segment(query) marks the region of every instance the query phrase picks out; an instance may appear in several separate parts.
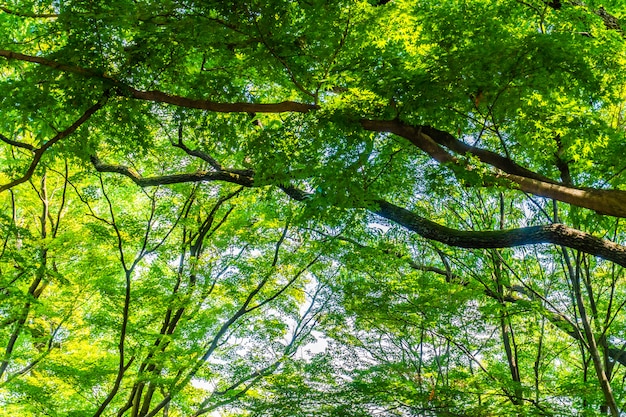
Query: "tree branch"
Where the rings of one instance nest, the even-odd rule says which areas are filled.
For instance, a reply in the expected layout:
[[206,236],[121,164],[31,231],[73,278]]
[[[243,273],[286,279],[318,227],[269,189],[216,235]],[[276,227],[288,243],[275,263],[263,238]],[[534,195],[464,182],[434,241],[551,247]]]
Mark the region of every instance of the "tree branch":
[[553,199],[581,207],[590,209],[602,214],[618,217],[626,217],[626,191],[620,190],[608,190],[574,187],[553,180],[525,168],[508,159],[490,151],[468,145],[456,139],[450,133],[427,126],[409,126],[398,120],[362,120],[361,124],[366,130],[393,133],[406,139],[438,162],[456,165],[463,169],[468,169],[461,161],[447,151],[444,147],[460,155],[469,154],[477,158],[482,162],[494,168],[493,175],[497,178],[510,181],[521,190],[535,195]]
[[22,12],[14,10],[4,7],[0,7],[0,10],[8,14],[9,14],[21,17],[32,18],[40,18],[53,19],[58,17],[60,15],[56,14],[38,13]]
[[32,145],[30,144],[12,140],[1,134],[0,135],[0,141],[4,142],[12,146],[13,146],[29,150],[30,151],[35,152],[36,148]]
[[75,74],[89,78],[99,79],[117,87],[116,94],[122,96],[148,101],[170,104],[181,107],[198,109],[222,113],[239,112],[273,113],[288,112],[297,112],[304,113],[317,109],[318,105],[289,101],[274,103],[248,103],[244,102],[222,103],[209,100],[195,99],[168,94],[157,90],[143,91],[136,89],[114,78],[109,74],[71,65],[64,64],[42,57],[27,55],[7,50],[0,50],[0,56],[5,58],[34,63],[52,68],[59,71]]
[[316,105],[290,101],[285,101],[277,103],[249,103],[243,102],[225,103],[221,103],[208,100],[196,99],[192,99],[184,97],[171,95],[160,91],[141,91],[127,86],[120,95],[125,95],[124,93],[132,98],[143,100],[170,104],[181,107],[198,109],[216,112],[226,113],[237,112],[260,113],[270,113],[293,112],[305,113],[318,108]]
[[474,249],[502,248],[549,243],[564,246],[603,258],[626,268],[626,247],[607,240],[601,239],[589,234],[562,224],[554,224],[496,231],[461,231],[443,226],[418,215],[410,211],[383,200],[375,200],[378,207],[371,210],[375,214],[393,221],[429,240],[434,240],[451,246]]
[[253,177],[227,171],[198,171],[191,173],[177,174],[149,177],[146,178],[142,176],[133,169],[122,165],[103,164],[98,157],[94,155],[90,159],[97,171],[102,172],[118,173],[128,177],[141,187],[146,187],[162,185],[195,182],[223,181],[237,184],[248,187],[253,187]]
[[[32,176],[37,166],[46,150],[61,140],[73,133],[93,115],[97,111],[104,105],[106,99],[103,99],[85,111],[82,116],[66,129],[56,135],[51,139],[43,144],[39,149],[31,149],[25,144],[21,144],[25,146],[19,146],[27,149],[34,150],[34,157],[27,171],[23,176],[4,185],[0,186],[0,193],[13,187],[29,180]],[[4,142],[11,143],[6,141]]]
[[[450,228],[434,222],[384,200],[368,200],[369,205],[368,210],[375,214],[388,219],[418,234],[426,239],[437,241],[451,246],[474,249],[505,248],[548,243],[564,246],[597,256],[626,268],[626,247],[561,224],[554,224],[496,231],[464,231]],[[138,185],[143,187],[187,182],[224,181],[250,187],[257,187],[261,184],[254,184],[254,176],[245,176],[228,172],[213,172],[199,171],[188,174],[178,174],[144,178],[132,169],[121,165],[107,165],[102,163],[94,156],[92,162],[98,171],[118,173],[129,177]],[[310,194],[291,186],[277,185],[289,196],[297,201],[305,201],[310,198]]]

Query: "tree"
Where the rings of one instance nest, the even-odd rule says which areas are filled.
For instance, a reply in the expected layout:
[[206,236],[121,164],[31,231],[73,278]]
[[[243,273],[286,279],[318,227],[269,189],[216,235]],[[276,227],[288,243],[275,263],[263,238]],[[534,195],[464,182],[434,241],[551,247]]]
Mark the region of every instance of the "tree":
[[[626,12],[621,2],[471,1],[418,2],[404,1],[132,1],[97,2],[77,0],[60,2],[10,1],[0,7],[0,105],[2,248],[0,254],[2,346],[0,399],[8,415],[203,415],[217,410],[234,415],[476,415],[620,414],[623,409],[624,292],[626,192],[624,188],[624,35],[620,19]],[[315,335],[329,346],[325,353],[302,355]]]

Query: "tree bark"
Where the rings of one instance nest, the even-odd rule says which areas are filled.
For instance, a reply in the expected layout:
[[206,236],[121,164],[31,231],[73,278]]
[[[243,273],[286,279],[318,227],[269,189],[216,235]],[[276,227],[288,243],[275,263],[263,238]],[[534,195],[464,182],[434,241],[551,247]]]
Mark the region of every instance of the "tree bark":
[[589,234],[562,224],[554,224],[505,230],[489,231],[462,231],[443,226],[418,215],[410,211],[383,200],[376,200],[377,208],[371,209],[374,213],[397,223],[427,239],[434,240],[451,246],[474,249],[500,248],[549,243],[564,246],[597,256],[622,266],[626,267],[626,247],[607,240],[601,239]]
[[448,152],[444,147],[459,155],[472,155],[482,162],[494,168],[492,172],[494,178],[508,181],[514,184],[509,188],[516,188],[534,195],[553,199],[580,207],[590,209],[602,214],[618,217],[626,217],[626,191],[574,187],[558,182],[521,166],[509,159],[490,151],[468,145],[456,139],[450,133],[427,126],[410,126],[398,120],[362,120],[361,124],[365,129],[373,131],[393,133],[406,139],[438,162],[452,164],[466,170],[471,169],[455,156]]

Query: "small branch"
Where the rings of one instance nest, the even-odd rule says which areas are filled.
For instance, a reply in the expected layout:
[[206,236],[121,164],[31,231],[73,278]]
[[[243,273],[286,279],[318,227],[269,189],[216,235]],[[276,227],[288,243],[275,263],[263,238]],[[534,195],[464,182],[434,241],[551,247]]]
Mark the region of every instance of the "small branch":
[[59,14],[50,14],[40,13],[42,14],[37,13],[21,12],[9,9],[5,7],[0,7],[0,10],[8,14],[9,14],[21,17],[32,18],[38,18],[53,19],[58,18]]
[[96,112],[105,105],[106,99],[103,99],[85,111],[82,116],[66,129],[56,135],[51,139],[43,144],[40,148],[34,150],[34,157],[27,171],[23,176],[4,185],[0,186],[0,193],[13,187],[29,180],[32,176],[45,151],[55,144],[73,133],[91,117]]
[[190,156],[194,156],[199,158],[207,162],[213,168],[218,171],[222,171],[223,169],[220,163],[207,153],[196,150],[192,150],[185,145],[183,141],[182,124],[179,126],[178,137],[178,142],[172,144],[173,146],[181,149]]
[[248,295],[246,299],[235,313],[222,325],[208,345],[207,349],[201,357],[197,361],[191,370],[181,381],[174,385],[173,390],[158,404],[145,417],[152,417],[170,402],[172,396],[184,388],[211,356],[218,347],[222,338],[237,321],[243,316],[261,306],[260,305],[250,308],[249,306],[253,299],[261,290],[265,285],[278,262],[280,249],[286,238],[289,227],[289,222],[286,222],[285,226],[275,246],[273,258],[270,271]]
[[34,146],[30,144],[12,140],[1,134],[0,135],[0,141],[2,141],[12,146],[13,146],[29,150],[30,151],[34,152],[37,150]]
[[253,178],[250,176],[242,175],[237,173],[225,171],[210,172],[204,171],[197,171],[192,173],[167,175],[150,177],[145,178],[131,168],[121,165],[104,164],[98,157],[94,155],[90,159],[97,171],[102,172],[118,173],[128,177],[134,182],[141,187],[148,187],[160,185],[196,182],[223,181],[237,184],[248,187],[253,187]]
[[[284,357],[281,357],[262,369],[254,371],[250,374],[245,376],[222,391],[216,391],[203,401],[196,412],[191,417],[197,417],[203,414],[209,413],[217,408],[231,403],[242,396],[260,380],[264,377],[271,374],[281,363]],[[225,396],[227,393],[228,395],[225,399],[208,406],[212,399],[217,396]],[[242,385],[244,385],[242,389],[235,393],[231,393]]]
[[314,258],[304,267],[293,276],[285,285],[272,295],[255,305],[250,307],[246,310],[247,313],[257,309],[272,301],[278,297],[283,293],[304,273],[314,264],[318,261],[322,254],[320,253]]
[[251,17],[254,19],[254,23],[261,42],[267,49],[274,58],[279,61],[281,65],[285,68],[290,79],[297,89],[307,95],[317,100],[317,96],[309,91],[296,79],[295,75],[283,57],[282,57],[270,46],[262,32],[258,23],[258,19]]

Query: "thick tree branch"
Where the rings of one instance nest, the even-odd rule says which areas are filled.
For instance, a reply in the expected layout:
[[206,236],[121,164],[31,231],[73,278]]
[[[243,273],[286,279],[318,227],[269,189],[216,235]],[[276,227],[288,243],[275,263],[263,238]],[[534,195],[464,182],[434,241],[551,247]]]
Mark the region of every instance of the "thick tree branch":
[[108,74],[76,66],[68,65],[42,57],[23,54],[7,50],[0,50],[0,57],[38,64],[63,72],[71,73],[90,78],[98,79],[116,87],[116,92],[119,96],[123,96],[141,100],[170,104],[177,106],[224,113],[239,112],[273,113],[288,112],[299,112],[304,113],[317,109],[318,105],[288,101],[276,103],[248,103],[244,102],[222,103],[209,100],[195,99],[168,94],[164,92],[154,90],[150,91],[142,91],[134,88],[114,78]]
[[623,30],[618,19],[614,16],[606,11],[604,7],[599,7],[599,9],[594,12],[597,15],[602,19],[605,26],[607,30],[615,30],[623,34]]
[[429,240],[434,240],[451,246],[476,249],[514,247],[535,244],[542,244],[549,243],[564,246],[597,256],[622,266],[626,267],[626,247],[561,224],[554,224],[505,230],[489,231],[461,231],[443,226],[418,215],[410,211],[383,200],[376,200],[377,208],[372,210],[375,214],[393,221]]
[[247,103],[243,102],[227,103],[221,103],[207,100],[195,99],[171,95],[158,91],[142,91],[127,87],[123,93],[127,93],[132,98],[143,100],[170,104],[181,107],[198,109],[216,112],[227,113],[233,112],[264,113],[298,112],[303,113],[316,109],[316,105],[309,104],[290,101],[285,101],[277,103]]
[[626,217],[626,191],[574,187],[563,184],[524,168],[513,161],[490,151],[470,146],[458,140],[448,133],[428,126],[409,126],[397,120],[362,120],[361,124],[365,129],[373,131],[393,133],[408,140],[438,162],[453,164],[462,168],[466,168],[462,161],[448,152],[444,147],[458,154],[464,155],[469,154],[477,158],[482,162],[495,168],[493,175],[498,178],[510,181],[521,190],[535,195],[553,199],[581,207],[590,209],[602,214],[618,217]]

